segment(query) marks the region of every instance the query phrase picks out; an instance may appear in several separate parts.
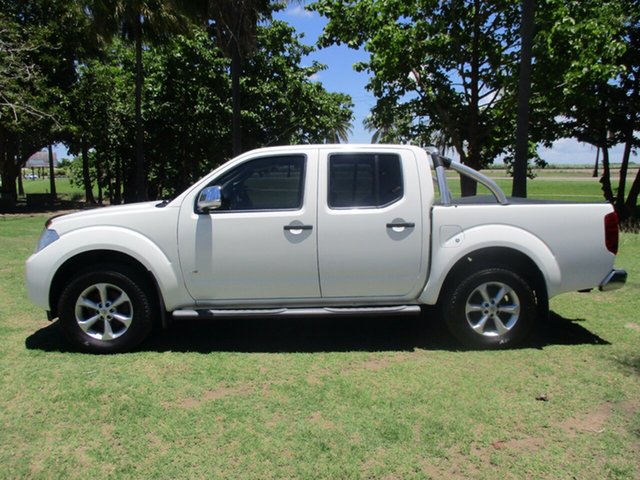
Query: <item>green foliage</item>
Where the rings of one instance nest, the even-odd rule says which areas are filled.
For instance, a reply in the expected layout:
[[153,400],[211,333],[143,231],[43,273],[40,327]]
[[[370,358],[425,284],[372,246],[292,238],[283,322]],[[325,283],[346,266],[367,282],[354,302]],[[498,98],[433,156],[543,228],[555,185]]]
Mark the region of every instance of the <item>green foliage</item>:
[[[231,157],[231,108],[230,61],[222,54],[212,33],[195,26],[188,35],[179,35],[161,45],[148,48],[144,53],[146,76],[143,104],[149,192],[156,198],[172,196],[181,191],[202,175]],[[243,83],[244,100],[249,107],[242,112],[246,148],[289,143],[318,143],[328,139],[345,138],[352,118],[352,101],[347,95],[328,92],[311,77],[324,67],[318,64],[307,67],[300,67],[301,60],[312,48],[301,44],[292,27],[281,21],[258,27],[256,50],[246,62]],[[89,156],[91,180],[98,182],[113,203],[119,203],[130,179],[134,163],[133,139],[134,115],[130,100],[135,84],[129,67],[134,63],[132,47],[117,41],[97,60],[90,60],[79,66],[79,78],[69,105],[74,123],[68,145],[75,154],[80,154],[83,141],[96,152]]]
[[40,105],[35,94],[41,87],[42,77],[35,65],[29,61],[29,54],[37,48],[37,40],[31,39],[24,41],[28,36],[21,27],[4,13],[0,11],[0,121],[5,129],[19,120],[23,113],[30,114],[39,117],[47,115],[39,110]]
[[204,31],[196,30],[189,36],[179,36],[162,48],[148,51],[146,58],[148,72],[145,108],[148,132],[147,136],[148,156],[152,159],[150,175],[151,188],[157,197],[172,195],[181,191],[207,171],[224,162],[230,155],[230,104],[228,100],[230,87],[227,71],[228,61],[224,58],[212,39]]
[[0,91],[3,98],[0,102],[0,172],[2,176],[2,189],[12,197],[16,194],[16,179],[20,168],[32,153],[62,139],[67,118],[63,100],[75,81],[75,65],[79,54],[85,50],[85,36],[86,30],[82,12],[74,0],[39,0],[28,2],[5,0],[0,3]]
[[[545,110],[550,118],[557,119],[553,126],[558,136],[569,136],[599,148],[603,154],[603,175],[601,181],[605,199],[615,204],[619,215],[624,218],[635,210],[640,183],[640,177],[636,177],[637,190],[625,200],[626,173],[631,153],[640,146],[638,110],[640,106],[640,4],[633,0],[616,1],[594,1],[568,2],[547,0],[538,20],[541,26],[537,46],[537,75],[534,81],[539,89],[548,93],[540,98],[547,104]],[[616,196],[613,191],[609,165],[609,149],[620,142],[626,145],[621,162],[623,166]]]
[[[519,66],[521,1],[482,2],[478,0],[404,2],[400,0],[317,0],[311,7],[329,20],[320,40],[322,46],[344,43],[353,48],[364,47],[371,57],[354,68],[372,74],[368,87],[378,99],[367,124],[377,140],[437,145],[441,150],[454,147],[462,161],[476,168],[484,167],[500,156],[510,165],[515,145],[517,76]],[[537,144],[550,145],[559,138],[572,137],[605,150],[619,143],[626,144],[621,164],[628,165],[631,153],[638,148],[640,96],[640,4],[635,0],[585,1],[544,0],[536,3],[533,54],[534,58],[529,121],[530,158],[539,166],[544,164],[534,151]],[[623,216],[634,210],[640,193],[640,176],[636,178],[625,202],[625,166],[622,170],[617,196],[612,188],[608,163],[608,152],[604,151],[603,193],[606,199],[616,203],[617,211]]]
[[283,22],[273,22],[267,27],[259,27],[257,39],[258,43],[256,50],[245,66],[246,75],[243,82],[244,100],[251,108],[246,111],[244,121],[245,138],[244,143],[247,148],[254,148],[259,146],[304,143],[319,143],[344,139],[351,125],[353,104],[350,97],[344,94],[327,92],[320,83],[313,81],[313,75],[322,70],[325,66],[315,63],[308,67],[300,67],[303,57],[312,51],[312,47],[305,46],[301,44],[292,27]]
[[518,2],[510,1],[488,2],[470,1],[448,2],[427,1],[412,3],[396,0],[389,1],[373,0],[343,2],[335,0],[320,0],[311,7],[329,18],[329,22],[320,41],[322,45],[345,43],[352,47],[364,46],[371,59],[358,65],[356,69],[370,72],[372,77],[368,87],[378,98],[370,123],[372,127],[389,132],[399,139],[410,139],[421,144],[432,144],[437,137],[446,139],[448,146],[454,147],[463,161],[478,169],[492,160],[509,145],[508,124],[513,108],[513,83],[511,79],[515,71],[518,40]]

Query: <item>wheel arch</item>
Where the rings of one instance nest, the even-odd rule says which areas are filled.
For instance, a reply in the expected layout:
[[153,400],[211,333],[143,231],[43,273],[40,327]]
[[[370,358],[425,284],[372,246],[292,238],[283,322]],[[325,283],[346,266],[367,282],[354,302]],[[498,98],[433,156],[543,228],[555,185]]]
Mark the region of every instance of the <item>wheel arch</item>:
[[166,326],[167,316],[162,294],[158,283],[152,272],[139,260],[125,253],[113,250],[101,249],[82,252],[66,260],[57,270],[53,277],[49,293],[49,303],[51,310],[51,318],[57,317],[59,313],[59,302],[60,296],[66,284],[75,276],[82,273],[91,271],[97,265],[119,266],[133,271],[145,282],[146,286],[159,313],[162,326]]
[[502,268],[513,271],[525,279],[534,291],[540,316],[546,316],[548,311],[549,293],[548,280],[538,262],[525,252],[509,246],[491,246],[481,248],[465,253],[453,261],[444,278],[437,282],[429,282],[421,297],[422,303],[431,304],[438,304],[451,290],[452,286],[473,272],[485,268]]
[[488,247],[470,253],[459,259],[453,266],[447,275],[442,285],[438,299],[439,301],[455,284],[472,273],[487,268],[501,268],[512,271],[525,279],[535,293],[537,306],[545,311],[548,307],[548,291],[545,277],[536,262],[524,253],[518,250],[507,247]]

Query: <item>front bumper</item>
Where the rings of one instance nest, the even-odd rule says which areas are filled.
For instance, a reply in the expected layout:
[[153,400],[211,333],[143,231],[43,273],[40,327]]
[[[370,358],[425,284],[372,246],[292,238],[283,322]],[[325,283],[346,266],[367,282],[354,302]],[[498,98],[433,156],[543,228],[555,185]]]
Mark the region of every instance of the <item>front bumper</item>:
[[625,285],[627,278],[627,272],[622,269],[612,269],[610,273],[605,277],[598,287],[600,291],[610,291],[615,290],[621,288]]

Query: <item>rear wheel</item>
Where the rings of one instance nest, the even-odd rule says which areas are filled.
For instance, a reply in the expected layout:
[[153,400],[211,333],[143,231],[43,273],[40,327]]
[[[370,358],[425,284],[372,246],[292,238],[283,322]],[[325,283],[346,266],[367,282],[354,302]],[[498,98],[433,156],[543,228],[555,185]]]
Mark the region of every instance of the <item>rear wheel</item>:
[[464,345],[475,348],[501,348],[514,346],[526,337],[535,322],[537,312],[534,292],[523,278],[510,270],[499,268],[486,268],[472,274],[450,289],[450,294],[443,297],[443,312],[446,324],[453,335]]
[[86,351],[107,353],[127,351],[132,349],[145,339],[151,330],[153,322],[153,310],[148,284],[133,271],[125,268],[98,267],[72,279],[60,296],[59,310],[61,325],[69,337],[77,346]]

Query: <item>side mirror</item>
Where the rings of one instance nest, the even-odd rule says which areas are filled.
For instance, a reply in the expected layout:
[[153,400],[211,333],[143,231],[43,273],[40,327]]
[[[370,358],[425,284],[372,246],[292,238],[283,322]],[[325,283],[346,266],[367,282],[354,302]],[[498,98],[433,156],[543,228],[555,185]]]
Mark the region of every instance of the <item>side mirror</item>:
[[207,187],[201,191],[198,197],[197,206],[197,210],[201,212],[206,212],[220,208],[222,204],[222,199],[221,188],[218,186],[211,186]]

